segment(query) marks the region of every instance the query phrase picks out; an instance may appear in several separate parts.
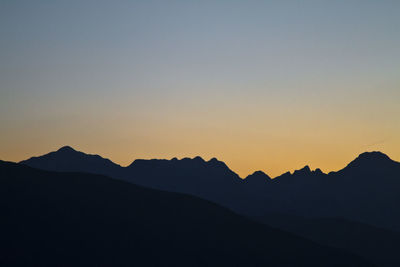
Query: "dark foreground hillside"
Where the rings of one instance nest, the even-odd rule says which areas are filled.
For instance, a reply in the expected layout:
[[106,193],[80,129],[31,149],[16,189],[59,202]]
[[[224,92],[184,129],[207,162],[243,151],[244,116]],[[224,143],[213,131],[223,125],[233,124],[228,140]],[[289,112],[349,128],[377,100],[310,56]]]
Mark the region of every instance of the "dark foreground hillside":
[[113,265],[148,266],[191,266],[369,266],[369,264],[354,256],[338,250],[321,246],[307,240],[270,227],[255,223],[207,201],[184,195],[151,190],[102,176],[76,173],[58,173],[41,171],[25,166],[0,161],[0,265],[11,265],[62,266]]
[[283,214],[266,214],[265,216],[254,218],[258,221],[275,228],[284,230],[327,246],[343,249],[359,256],[381,267],[396,267],[400,266],[400,233],[358,222],[350,221],[340,218],[306,218]]

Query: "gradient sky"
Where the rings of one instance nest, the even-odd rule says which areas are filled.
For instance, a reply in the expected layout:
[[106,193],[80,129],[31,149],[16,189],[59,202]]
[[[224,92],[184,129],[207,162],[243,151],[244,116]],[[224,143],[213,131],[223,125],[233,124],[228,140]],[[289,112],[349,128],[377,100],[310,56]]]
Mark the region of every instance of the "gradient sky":
[[308,165],[327,171],[340,169],[363,151],[379,150],[400,161],[400,0],[289,1],[16,1],[0,1],[0,160],[16,161],[55,150],[66,144],[84,152],[100,154],[124,166],[137,158],[164,158],[201,156],[206,159],[215,157],[226,162],[231,169],[243,176],[260,169],[273,176]]

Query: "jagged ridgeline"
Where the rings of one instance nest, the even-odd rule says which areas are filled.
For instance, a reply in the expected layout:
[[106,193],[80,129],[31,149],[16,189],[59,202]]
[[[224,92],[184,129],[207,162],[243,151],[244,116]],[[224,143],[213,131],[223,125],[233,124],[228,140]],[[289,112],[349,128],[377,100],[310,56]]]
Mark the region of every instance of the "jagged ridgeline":
[[90,155],[77,151],[70,147],[63,147],[57,151],[41,156],[28,159],[20,163],[33,167],[45,170],[68,172],[83,172],[101,174],[151,188],[194,195],[214,202],[229,208],[241,214],[253,216],[262,216],[267,213],[280,213],[311,217],[338,217],[363,222],[390,229],[400,230],[400,212],[396,207],[400,201],[400,163],[394,161],[384,154],[379,152],[368,152],[360,155],[343,169],[337,172],[325,174],[318,169],[312,172],[308,166],[292,173],[288,172],[273,179],[264,173],[259,171],[243,179],[229,169],[226,164],[214,158],[207,162],[200,157],[166,160],[136,160],[127,167],[120,166],[97,155]]

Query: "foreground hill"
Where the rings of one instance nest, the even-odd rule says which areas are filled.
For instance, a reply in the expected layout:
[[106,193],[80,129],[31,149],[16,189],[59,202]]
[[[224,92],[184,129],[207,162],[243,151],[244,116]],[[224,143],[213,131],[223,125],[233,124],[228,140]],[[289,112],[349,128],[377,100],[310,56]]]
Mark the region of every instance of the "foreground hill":
[[316,244],[303,238],[253,222],[212,203],[190,196],[147,189],[103,176],[79,173],[61,173],[42,171],[22,165],[0,161],[0,208],[2,216],[0,223],[0,264],[9,265],[72,266],[116,265],[159,266],[370,266],[367,262],[345,252]]
[[255,218],[258,221],[270,226],[287,231],[325,245],[338,248],[344,249],[370,261],[378,266],[389,267],[395,267],[400,266],[400,256],[398,252],[400,251],[400,233],[376,227],[361,223],[338,218],[316,218],[312,219],[283,214],[266,214],[263,216]]

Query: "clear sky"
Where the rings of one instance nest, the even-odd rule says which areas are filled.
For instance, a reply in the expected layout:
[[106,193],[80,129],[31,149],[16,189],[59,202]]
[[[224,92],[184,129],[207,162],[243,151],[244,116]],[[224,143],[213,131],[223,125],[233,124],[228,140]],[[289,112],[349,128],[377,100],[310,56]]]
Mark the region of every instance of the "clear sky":
[[217,156],[242,176],[260,169],[273,176],[308,165],[327,171],[339,169],[363,151],[380,150],[400,162],[400,0],[272,1],[10,1],[0,1],[0,159],[14,161],[41,154],[69,145],[84,152],[100,154],[122,165],[127,165],[136,158],[164,158],[201,156],[206,159]]

